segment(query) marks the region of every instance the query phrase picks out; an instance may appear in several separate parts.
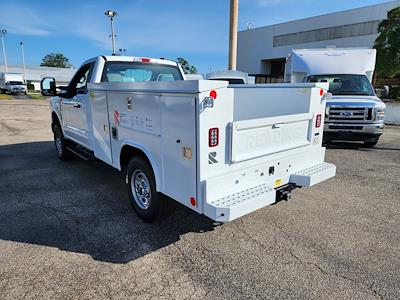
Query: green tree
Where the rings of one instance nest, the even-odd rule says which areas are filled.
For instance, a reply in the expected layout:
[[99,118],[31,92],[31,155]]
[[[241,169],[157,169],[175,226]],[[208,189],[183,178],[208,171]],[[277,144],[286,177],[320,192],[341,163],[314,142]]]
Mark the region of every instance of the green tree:
[[179,57],[177,59],[178,62],[181,66],[185,74],[196,74],[197,72],[197,68],[189,63],[186,59]]
[[73,66],[69,63],[69,59],[64,56],[63,54],[59,53],[51,53],[49,54],[48,54],[43,58],[41,63],[40,66],[54,67],[63,68],[69,68]]
[[400,73],[400,6],[389,11],[387,18],[380,23],[378,27],[379,35],[375,42],[374,48],[377,49],[377,64],[376,68],[377,74],[380,78],[391,78],[396,75]]

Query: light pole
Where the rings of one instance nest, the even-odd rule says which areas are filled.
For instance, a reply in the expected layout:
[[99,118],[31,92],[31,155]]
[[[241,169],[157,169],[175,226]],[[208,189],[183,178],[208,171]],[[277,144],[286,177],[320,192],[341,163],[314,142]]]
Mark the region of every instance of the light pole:
[[231,70],[236,70],[237,48],[237,41],[238,19],[238,1],[240,0],[231,0],[230,3],[230,25],[229,46],[229,56],[228,69]]
[[6,52],[4,42],[4,37],[7,33],[7,30],[3,29],[0,29],[0,34],[2,45],[4,60],[5,68],[5,72],[8,73],[8,67],[7,63]]
[[114,30],[114,17],[117,16],[117,12],[111,10],[107,10],[105,13],[106,16],[110,18],[111,22],[111,29],[112,47],[112,55],[115,55],[115,38],[116,36]]
[[26,85],[26,72],[25,59],[23,42],[22,41],[20,42],[22,57],[23,66],[24,76],[24,82]]

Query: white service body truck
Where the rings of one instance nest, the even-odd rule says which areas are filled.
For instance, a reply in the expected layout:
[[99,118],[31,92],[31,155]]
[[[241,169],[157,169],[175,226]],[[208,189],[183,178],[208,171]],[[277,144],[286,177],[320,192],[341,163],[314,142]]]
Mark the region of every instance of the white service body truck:
[[333,95],[327,103],[324,130],[324,141],[338,140],[363,141],[366,146],[373,146],[377,144],[380,136],[383,132],[384,124],[385,105],[376,95],[372,83],[376,59],[376,49],[350,48],[341,49],[337,48],[326,48],[322,49],[293,49],[287,59],[285,69],[285,82],[295,83],[308,82],[329,82],[329,91]]
[[292,188],[312,186],[334,176],[337,168],[332,164],[324,162],[325,150],[322,146],[323,122],[328,85],[323,83],[268,85],[228,85],[227,81],[186,80],[181,68],[176,62],[166,60],[117,56],[99,56],[85,62],[75,75],[64,93],[57,92],[54,79],[45,77],[42,82],[42,94],[51,96],[52,124],[57,152],[60,158],[64,159],[72,152],[81,156],[89,154],[126,173],[126,179],[130,200],[137,214],[145,221],[155,220],[166,201],[161,193],[201,214],[220,222],[230,221],[282,199],[289,199]]
[[27,94],[27,86],[24,84],[23,75],[18,73],[0,73],[0,90],[2,93],[19,94]]

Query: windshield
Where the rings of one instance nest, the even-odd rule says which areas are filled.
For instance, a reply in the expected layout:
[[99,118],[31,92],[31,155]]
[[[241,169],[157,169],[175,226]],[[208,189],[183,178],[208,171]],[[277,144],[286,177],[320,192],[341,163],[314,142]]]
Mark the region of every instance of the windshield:
[[184,80],[179,69],[177,66],[172,66],[160,64],[145,63],[131,62],[106,62],[102,78],[102,82],[136,82],[159,81],[165,81]]
[[23,85],[23,83],[19,81],[11,81],[10,80],[9,85]]
[[308,82],[329,82],[329,92],[335,95],[356,95],[375,96],[374,91],[368,79],[365,75],[340,75],[313,75],[308,77]]

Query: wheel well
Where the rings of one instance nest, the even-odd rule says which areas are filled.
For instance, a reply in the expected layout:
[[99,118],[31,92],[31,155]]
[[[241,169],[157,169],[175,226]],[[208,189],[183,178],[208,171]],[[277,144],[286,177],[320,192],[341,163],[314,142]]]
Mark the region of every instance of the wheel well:
[[52,120],[51,127],[54,132],[54,126],[58,124],[59,125],[61,124],[56,113],[53,110],[52,115]]
[[147,156],[143,151],[139,149],[132,146],[126,145],[121,149],[120,157],[120,161],[121,169],[126,169],[127,166],[131,158],[138,156],[146,160],[152,168],[152,165]]

